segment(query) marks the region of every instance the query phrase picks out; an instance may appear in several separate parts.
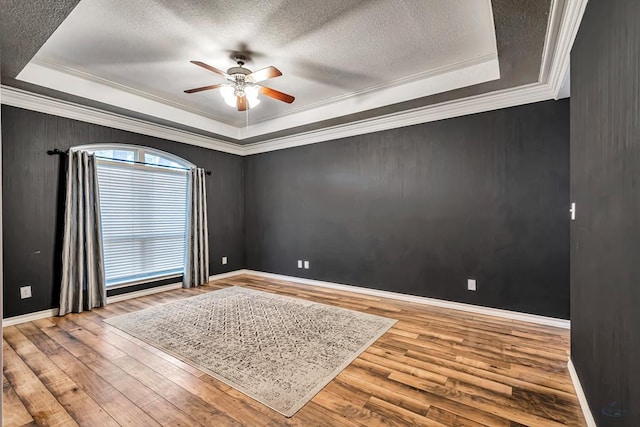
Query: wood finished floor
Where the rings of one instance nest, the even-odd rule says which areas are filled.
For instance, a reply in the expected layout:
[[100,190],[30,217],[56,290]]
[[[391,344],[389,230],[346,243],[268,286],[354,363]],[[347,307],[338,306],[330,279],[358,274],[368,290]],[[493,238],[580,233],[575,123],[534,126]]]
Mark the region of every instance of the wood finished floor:
[[[414,426],[585,426],[566,366],[569,348],[569,333],[565,330],[439,308],[243,275],[214,282],[196,289],[176,290],[115,303],[91,312],[41,320],[3,328],[3,425],[7,427],[28,425],[67,426],[201,426]],[[223,288],[233,285],[301,298],[398,319],[396,324],[329,384],[293,417],[288,419],[196,369],[104,323],[105,318]]]

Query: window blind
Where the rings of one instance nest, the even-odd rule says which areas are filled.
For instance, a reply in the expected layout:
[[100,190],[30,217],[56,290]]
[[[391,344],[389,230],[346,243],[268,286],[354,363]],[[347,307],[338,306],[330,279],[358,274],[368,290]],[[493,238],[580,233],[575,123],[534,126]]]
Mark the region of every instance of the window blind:
[[97,166],[106,282],[109,286],[182,273],[184,268],[187,216],[188,180],[187,171],[103,160],[97,160]]

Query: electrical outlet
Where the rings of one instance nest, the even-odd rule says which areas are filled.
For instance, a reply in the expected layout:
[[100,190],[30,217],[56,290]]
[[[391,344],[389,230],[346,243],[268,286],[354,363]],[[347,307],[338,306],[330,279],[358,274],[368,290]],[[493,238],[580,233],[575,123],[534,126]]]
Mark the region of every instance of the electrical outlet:
[[226,257],[222,257],[222,263],[223,265],[227,264],[227,257],[225,256]]
[[310,267],[309,261],[304,261],[304,269],[309,269]]
[[24,286],[20,288],[20,291],[21,299],[31,298],[32,296],[31,286]]
[[468,279],[467,283],[467,287],[469,291],[476,291],[476,280],[474,279]]
[[299,268],[303,268],[303,262],[302,260],[298,260],[297,263],[297,267]]

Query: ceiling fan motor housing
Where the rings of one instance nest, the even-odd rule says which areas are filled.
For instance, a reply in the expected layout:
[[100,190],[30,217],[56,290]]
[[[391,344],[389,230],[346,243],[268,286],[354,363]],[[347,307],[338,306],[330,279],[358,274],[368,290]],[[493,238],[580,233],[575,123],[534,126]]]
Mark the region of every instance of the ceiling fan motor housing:
[[251,71],[243,67],[232,67],[227,70],[227,74],[231,75],[232,76],[237,74],[246,75],[250,74],[252,72]]

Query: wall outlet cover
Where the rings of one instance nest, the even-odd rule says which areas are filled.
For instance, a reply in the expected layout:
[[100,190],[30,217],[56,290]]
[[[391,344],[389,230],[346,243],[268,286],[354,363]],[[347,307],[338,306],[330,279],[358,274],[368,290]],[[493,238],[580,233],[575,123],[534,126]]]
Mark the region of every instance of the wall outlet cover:
[[20,291],[21,299],[31,298],[32,296],[31,286],[24,286],[20,288]]
[[225,256],[226,257],[222,257],[222,262],[223,266],[225,264],[227,264],[227,257]]
[[309,261],[304,261],[304,269],[309,269],[310,267]]
[[298,260],[297,263],[297,267],[299,268],[303,268],[303,262],[302,260]]
[[476,280],[474,279],[468,279],[467,286],[468,290],[471,291],[476,291],[477,287],[476,284]]

